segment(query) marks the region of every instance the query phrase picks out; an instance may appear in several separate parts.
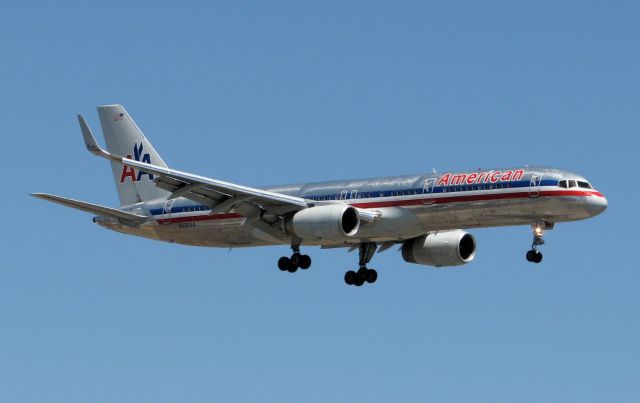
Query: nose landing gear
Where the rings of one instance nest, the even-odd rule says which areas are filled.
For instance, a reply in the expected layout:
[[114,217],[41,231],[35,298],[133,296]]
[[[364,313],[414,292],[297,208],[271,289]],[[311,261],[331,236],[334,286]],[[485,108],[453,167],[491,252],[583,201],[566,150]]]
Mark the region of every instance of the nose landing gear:
[[540,263],[543,258],[543,254],[537,249],[545,243],[543,237],[545,229],[552,229],[554,224],[543,221],[539,221],[532,225],[533,235],[533,240],[531,250],[527,251],[526,256],[527,261],[535,263]]
[[367,242],[359,244],[359,269],[356,271],[350,270],[345,273],[344,279],[346,284],[350,285],[361,286],[365,283],[374,283],[377,279],[378,275],[376,270],[367,268],[367,265],[372,258],[377,248],[377,244],[373,242]]

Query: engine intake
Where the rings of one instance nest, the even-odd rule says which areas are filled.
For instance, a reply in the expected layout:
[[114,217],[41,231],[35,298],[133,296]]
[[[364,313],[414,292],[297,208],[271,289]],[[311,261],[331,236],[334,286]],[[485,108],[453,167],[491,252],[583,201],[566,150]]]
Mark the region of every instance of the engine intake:
[[358,212],[356,208],[345,205],[328,205],[307,208],[296,213],[291,219],[286,222],[286,230],[291,233],[302,239],[342,240],[353,236],[357,233],[360,226],[360,220]]
[[474,259],[476,250],[476,243],[474,238],[471,234],[461,230],[454,230],[450,231],[441,231],[425,235],[406,241],[402,247],[402,255],[405,261],[413,263],[438,267],[449,266],[456,266],[468,263]]

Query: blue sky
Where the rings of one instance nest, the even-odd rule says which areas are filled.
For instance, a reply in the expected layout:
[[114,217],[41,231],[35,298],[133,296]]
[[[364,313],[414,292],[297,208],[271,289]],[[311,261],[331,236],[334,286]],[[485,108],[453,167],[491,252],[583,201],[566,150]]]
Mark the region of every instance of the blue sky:
[[[153,2],[68,3],[8,2],[0,14],[2,146],[3,198],[2,264],[0,271],[0,401],[48,402],[303,401],[427,401],[532,402],[637,401],[640,393],[640,340],[637,248],[637,156],[640,149],[640,7],[635,2],[504,2],[207,2],[197,3]],[[229,251],[171,245],[112,233],[90,223],[92,216],[28,197],[28,192],[43,191],[114,206],[118,201],[108,165],[85,152],[74,114],[82,113],[99,134],[95,105],[122,102],[170,167],[253,186],[334,179],[527,164],[556,166],[582,173],[609,198],[609,210],[592,220],[560,225],[546,235],[545,262],[534,267],[523,259],[532,237],[528,227],[473,230],[480,248],[474,263],[445,271],[405,263],[395,250],[375,256],[371,266],[379,270],[378,283],[357,289],[343,284],[343,272],[356,266],[357,256],[342,250],[305,249],[314,259],[313,269],[292,275],[278,271],[275,261],[289,250],[286,246]]]

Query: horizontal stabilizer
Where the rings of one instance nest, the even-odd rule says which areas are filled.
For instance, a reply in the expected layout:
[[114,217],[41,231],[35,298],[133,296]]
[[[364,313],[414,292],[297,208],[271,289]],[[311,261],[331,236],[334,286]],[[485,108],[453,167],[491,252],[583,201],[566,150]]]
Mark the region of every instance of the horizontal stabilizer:
[[102,206],[90,203],[48,194],[40,193],[33,193],[32,196],[42,199],[87,212],[103,216],[111,217],[132,222],[136,222],[140,223],[146,220],[146,216],[129,213],[118,209]]

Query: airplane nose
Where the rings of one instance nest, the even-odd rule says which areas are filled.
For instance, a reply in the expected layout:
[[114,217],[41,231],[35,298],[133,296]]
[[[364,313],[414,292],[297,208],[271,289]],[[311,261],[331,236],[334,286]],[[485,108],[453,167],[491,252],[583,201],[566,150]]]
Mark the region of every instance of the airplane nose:
[[587,209],[590,215],[591,216],[595,216],[605,211],[608,205],[608,201],[604,196],[600,197],[595,196],[591,196],[588,200],[587,205]]

